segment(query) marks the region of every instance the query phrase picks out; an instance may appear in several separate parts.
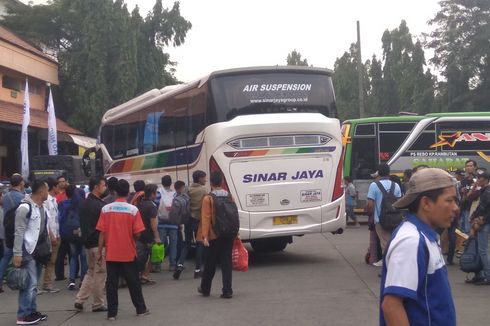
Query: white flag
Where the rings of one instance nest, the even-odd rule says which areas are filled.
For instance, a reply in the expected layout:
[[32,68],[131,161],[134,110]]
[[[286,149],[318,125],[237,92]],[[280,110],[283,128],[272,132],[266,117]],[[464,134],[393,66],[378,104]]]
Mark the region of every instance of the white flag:
[[21,136],[21,159],[22,163],[21,172],[24,178],[27,178],[29,174],[29,167],[28,144],[28,128],[30,121],[30,107],[29,94],[28,81],[26,78],[26,82],[24,92],[23,117],[22,129]]
[[56,155],[58,154],[57,143],[57,128],[56,121],[55,110],[53,102],[51,88],[50,90],[47,109],[48,113],[48,145],[49,155]]

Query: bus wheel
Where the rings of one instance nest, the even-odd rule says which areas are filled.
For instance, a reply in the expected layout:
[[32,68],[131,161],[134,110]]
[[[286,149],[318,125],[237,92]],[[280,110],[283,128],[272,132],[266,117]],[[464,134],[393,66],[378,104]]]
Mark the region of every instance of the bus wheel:
[[292,243],[292,236],[286,237],[277,237],[273,238],[259,239],[251,240],[250,243],[254,251],[259,253],[274,252],[283,251],[289,243]]

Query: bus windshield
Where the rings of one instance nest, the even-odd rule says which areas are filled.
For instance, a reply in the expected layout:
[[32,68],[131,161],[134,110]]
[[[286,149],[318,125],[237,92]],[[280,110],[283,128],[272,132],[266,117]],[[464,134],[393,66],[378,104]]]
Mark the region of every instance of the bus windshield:
[[337,114],[331,77],[325,74],[288,73],[263,73],[245,74],[216,77],[210,81],[210,88],[214,100],[216,120],[221,122],[230,120],[237,116],[242,115],[268,113],[306,112],[315,113],[321,113],[328,117],[336,118]]

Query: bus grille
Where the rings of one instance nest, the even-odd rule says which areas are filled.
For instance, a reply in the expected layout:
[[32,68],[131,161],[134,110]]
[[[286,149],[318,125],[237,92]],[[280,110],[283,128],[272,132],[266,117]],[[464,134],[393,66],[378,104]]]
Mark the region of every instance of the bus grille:
[[233,140],[227,143],[232,147],[236,149],[245,149],[268,148],[286,147],[301,146],[321,146],[327,144],[332,138],[324,135],[290,135],[288,136],[268,136],[264,137],[242,138]]

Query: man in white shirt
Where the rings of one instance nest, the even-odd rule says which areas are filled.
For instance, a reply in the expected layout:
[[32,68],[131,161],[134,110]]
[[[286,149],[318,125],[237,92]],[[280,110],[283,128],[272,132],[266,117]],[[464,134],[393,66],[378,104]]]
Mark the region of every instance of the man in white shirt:
[[48,197],[44,204],[45,212],[46,210],[48,232],[51,242],[52,249],[51,258],[45,268],[41,290],[38,290],[38,294],[49,293],[56,293],[60,291],[58,288],[54,288],[53,285],[55,274],[55,265],[60,244],[60,238],[58,216],[58,205],[56,199],[56,189],[57,181],[51,178],[46,179],[49,189]]
[[32,183],[32,194],[25,199],[16,210],[15,221],[15,233],[13,251],[13,261],[14,267],[26,269],[29,281],[26,289],[19,290],[19,305],[17,315],[17,325],[27,325],[34,324],[42,320],[46,320],[48,316],[37,311],[37,304],[36,300],[37,294],[37,284],[38,276],[41,271],[41,265],[34,259],[33,254],[37,244],[40,234],[44,232],[47,225],[46,216],[43,203],[47,198],[48,194],[48,185],[43,181],[37,180]]

